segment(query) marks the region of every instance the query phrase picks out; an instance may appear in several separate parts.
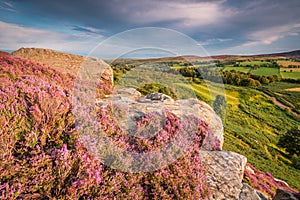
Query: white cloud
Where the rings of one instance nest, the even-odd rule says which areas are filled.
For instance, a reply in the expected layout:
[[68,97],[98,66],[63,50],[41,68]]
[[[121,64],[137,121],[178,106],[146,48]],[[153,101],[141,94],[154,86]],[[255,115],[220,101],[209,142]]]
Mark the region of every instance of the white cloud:
[[22,47],[33,47],[48,48],[61,51],[70,52],[80,53],[85,54],[89,52],[97,43],[101,39],[103,39],[103,36],[98,34],[88,34],[90,35],[82,34],[73,34],[61,33],[53,31],[45,30],[34,28],[22,26],[16,24],[8,23],[0,21],[0,48],[4,50],[14,50],[18,49]]
[[242,46],[253,46],[261,44],[268,45],[278,40],[287,36],[297,36],[300,31],[300,23],[295,23],[297,24],[289,24],[278,26],[273,27],[263,30],[256,31],[251,33],[248,35],[248,39],[252,40],[252,41],[244,43]]
[[130,21],[138,24],[153,23],[168,21],[173,21],[176,27],[186,28],[190,28],[213,24],[232,16],[236,13],[234,10],[227,8],[223,7],[223,1],[201,2],[171,2],[155,0],[143,5],[143,9],[136,9],[136,5],[132,4],[124,5],[127,6],[120,11],[127,16]]
[[0,10],[3,10],[11,12],[18,12],[13,5],[14,4],[12,4],[8,2],[0,2]]
[[234,39],[228,38],[216,38],[214,39],[209,39],[204,41],[200,41],[199,44],[200,45],[206,46],[210,45],[214,45],[226,42],[232,41]]

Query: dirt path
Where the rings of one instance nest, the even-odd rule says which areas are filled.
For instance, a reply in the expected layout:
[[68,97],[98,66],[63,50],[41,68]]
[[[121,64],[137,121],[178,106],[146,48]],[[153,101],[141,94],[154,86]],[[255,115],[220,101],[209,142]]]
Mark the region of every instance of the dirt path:
[[292,111],[290,107],[285,105],[277,100],[276,98],[268,95],[269,94],[264,93],[265,96],[269,99],[275,104],[282,108],[287,109],[289,109],[292,114],[299,120],[300,120],[300,114],[297,113]]

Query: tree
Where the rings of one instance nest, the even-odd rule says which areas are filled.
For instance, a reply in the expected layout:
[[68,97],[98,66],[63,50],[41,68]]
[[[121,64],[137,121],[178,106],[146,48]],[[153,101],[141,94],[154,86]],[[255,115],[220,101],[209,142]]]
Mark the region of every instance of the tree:
[[295,156],[300,156],[300,131],[298,127],[295,127],[288,131],[287,133],[280,137],[278,144],[278,146],[285,148],[287,152],[288,152],[290,156],[297,155]]
[[215,101],[213,103],[213,107],[215,112],[223,119],[225,117],[226,109],[226,100],[224,96],[222,95],[217,95]]

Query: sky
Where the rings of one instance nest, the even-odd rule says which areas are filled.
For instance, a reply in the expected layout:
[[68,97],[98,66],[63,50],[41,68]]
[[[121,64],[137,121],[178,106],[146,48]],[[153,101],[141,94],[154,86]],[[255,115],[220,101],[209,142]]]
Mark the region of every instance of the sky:
[[[35,47],[52,49],[75,54],[88,55],[102,44],[106,43],[105,49],[100,51],[99,57],[116,57],[115,49],[127,50],[130,45],[135,47],[152,44],[157,44],[159,48],[168,46],[167,50],[178,47],[187,54],[195,53],[187,43],[183,44],[186,40],[177,38],[177,44],[173,41],[169,44],[172,37],[168,33],[180,35],[184,38],[188,37],[204,50],[209,55],[231,54],[244,55],[290,51],[300,49],[300,0],[294,0],[213,0],[209,1],[201,0],[81,0],[0,0],[0,50],[7,51],[13,51],[23,47]],[[160,54],[155,55],[153,51],[146,53],[139,52],[141,57],[145,56],[154,57],[164,55]],[[143,27],[152,27],[150,35],[148,29]]]

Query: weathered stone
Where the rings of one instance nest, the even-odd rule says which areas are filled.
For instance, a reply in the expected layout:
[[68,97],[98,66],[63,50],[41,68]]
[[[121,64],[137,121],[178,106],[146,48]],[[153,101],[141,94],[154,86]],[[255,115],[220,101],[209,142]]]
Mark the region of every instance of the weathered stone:
[[81,74],[86,72],[86,67],[89,73],[94,72],[98,75],[97,80],[99,79],[101,85],[107,88],[113,88],[113,71],[111,67],[101,59],[93,58],[86,57],[72,54],[69,54],[61,52],[48,49],[36,48],[22,48],[18,50],[13,52],[12,51],[12,56],[24,58],[41,64],[63,72],[66,72],[76,77],[80,71]]
[[293,194],[292,192],[285,190],[278,189],[276,190],[276,194],[273,198],[273,200],[299,200],[300,198],[300,194]]
[[81,62],[80,68],[77,75],[81,80],[89,80],[93,82],[96,81],[95,83],[99,84],[99,89],[100,89],[105,93],[104,91],[112,91],[113,85],[113,71],[111,67],[101,59],[95,58],[86,57],[82,63]]
[[133,88],[118,88],[120,89],[115,89],[117,90],[113,93],[121,96],[127,96],[131,98],[132,100],[136,100],[142,96],[140,92]]
[[[112,95],[106,96],[106,98],[101,99],[97,99],[97,103],[101,106],[105,105],[112,102],[112,103],[124,106],[126,107],[127,115],[127,120],[125,120],[121,123],[125,123],[132,124],[133,119],[140,117],[144,113],[157,112],[161,113],[165,110],[169,110],[175,114],[179,117],[182,117],[190,115],[194,115],[198,117],[208,123],[211,129],[212,134],[209,134],[204,141],[202,148],[206,150],[221,150],[223,143],[223,127],[222,122],[220,118],[209,105],[203,102],[193,98],[187,99],[178,100],[174,101],[171,97],[160,93],[155,93],[148,95],[145,97],[141,97],[139,92],[132,88],[130,89],[123,88],[121,89],[117,89]],[[121,124],[121,127],[125,127],[125,124]]]
[[160,93],[153,93],[146,95],[146,99],[148,99],[152,101],[155,100],[161,101],[170,100],[172,101],[173,100],[170,96]]
[[239,200],[268,200],[263,194],[259,192],[259,193],[254,189],[249,186],[248,184],[244,183],[243,184],[243,188],[242,186],[241,192],[239,196]]
[[200,156],[202,159],[203,164],[207,169],[206,175],[210,189],[212,193],[210,199],[220,200],[223,199],[230,199],[234,200],[239,199],[240,191],[241,193],[243,175],[245,166],[247,161],[247,158],[239,154],[233,152],[223,151],[200,151]]
[[266,196],[261,192],[257,190],[256,191],[256,192],[260,198],[262,200],[271,200],[271,198],[269,198]]

